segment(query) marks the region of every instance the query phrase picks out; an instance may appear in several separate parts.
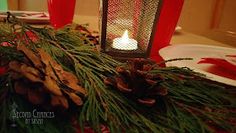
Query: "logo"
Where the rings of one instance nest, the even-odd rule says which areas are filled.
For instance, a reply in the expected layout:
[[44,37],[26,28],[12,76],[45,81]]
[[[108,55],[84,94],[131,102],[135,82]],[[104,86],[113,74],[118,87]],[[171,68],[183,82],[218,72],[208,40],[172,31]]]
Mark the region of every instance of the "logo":
[[39,124],[43,124],[45,119],[51,119],[55,117],[55,113],[53,112],[48,112],[44,111],[46,112],[39,111],[36,109],[34,109],[30,111],[19,111],[18,106],[14,101],[13,104],[9,107],[11,108],[10,115],[10,119],[12,122],[11,126],[14,127],[18,126],[16,124],[17,119],[22,121],[22,119],[25,123],[26,124],[33,124],[31,125]]

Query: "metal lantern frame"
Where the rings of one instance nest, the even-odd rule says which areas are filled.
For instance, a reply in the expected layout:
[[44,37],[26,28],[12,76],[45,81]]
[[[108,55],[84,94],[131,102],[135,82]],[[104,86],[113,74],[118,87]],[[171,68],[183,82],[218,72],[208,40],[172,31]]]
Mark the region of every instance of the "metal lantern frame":
[[[109,0],[102,0],[101,14],[100,23],[100,37],[101,51],[110,55],[116,58],[148,58],[150,54],[151,49],[154,38],[155,33],[157,24],[160,14],[163,0],[159,0],[158,2],[158,6],[155,12],[155,14],[152,26],[151,33],[148,43],[146,44],[147,46],[145,51],[135,50],[130,51],[111,49],[113,50],[109,49],[107,50],[108,45],[107,34],[108,16]],[[134,1],[136,0],[132,0]]]

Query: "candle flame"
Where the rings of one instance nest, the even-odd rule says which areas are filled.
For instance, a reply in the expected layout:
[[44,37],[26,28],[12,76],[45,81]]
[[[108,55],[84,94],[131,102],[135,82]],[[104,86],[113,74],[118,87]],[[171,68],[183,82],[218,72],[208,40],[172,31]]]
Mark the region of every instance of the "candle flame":
[[134,50],[138,49],[137,41],[136,40],[131,38],[131,40],[128,35],[128,30],[125,30],[124,35],[123,33],[122,37],[115,38],[113,41],[112,46],[113,48],[121,50]]
[[121,42],[125,44],[127,44],[129,41],[128,30],[125,30],[124,34],[122,35]]

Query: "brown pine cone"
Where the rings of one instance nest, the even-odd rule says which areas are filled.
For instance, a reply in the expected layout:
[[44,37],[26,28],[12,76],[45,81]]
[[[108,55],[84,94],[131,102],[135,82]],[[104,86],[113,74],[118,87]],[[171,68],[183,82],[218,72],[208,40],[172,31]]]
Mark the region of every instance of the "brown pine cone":
[[[22,95],[29,100],[32,104],[42,105],[41,104],[51,103],[52,107],[58,106],[65,109],[69,108],[69,101],[80,107],[83,103],[83,99],[87,94],[86,90],[78,84],[80,83],[77,77],[73,73],[63,70],[62,66],[55,61],[47,52],[42,49],[37,49],[33,51],[25,46],[21,45],[17,46],[17,50],[22,51],[26,57],[25,61],[12,61],[8,64],[12,79],[14,82],[14,88],[16,93]],[[44,101],[47,99],[48,101]]]
[[136,59],[133,59],[128,61],[128,67],[120,66],[116,68],[117,73],[119,74],[113,77],[108,77],[104,79],[104,83],[108,85],[110,85],[116,88],[120,91],[133,98],[138,102],[142,104],[150,106],[155,104],[157,100],[156,100],[158,97],[167,95],[168,93],[167,89],[163,87],[160,87],[158,83],[162,78],[157,75],[150,75],[148,72],[152,70],[155,63],[153,61],[145,59],[140,58]]

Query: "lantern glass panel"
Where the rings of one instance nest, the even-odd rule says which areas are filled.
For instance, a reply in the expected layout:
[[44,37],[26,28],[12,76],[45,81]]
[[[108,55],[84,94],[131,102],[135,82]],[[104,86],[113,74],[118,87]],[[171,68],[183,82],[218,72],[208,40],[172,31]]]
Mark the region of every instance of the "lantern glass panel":
[[[105,12],[103,10],[102,27],[103,25],[102,32],[103,36],[101,40],[101,44],[106,46],[102,47],[105,52],[110,53],[121,53],[120,56],[137,56],[141,57],[149,55],[148,54],[151,43],[151,37],[153,33],[153,29],[156,23],[157,18],[160,8],[160,0],[104,0],[103,9]],[[113,47],[113,40],[116,38],[120,38],[123,34],[127,29],[130,40],[131,38],[137,41],[137,49],[130,50],[118,49]],[[119,47],[126,47],[121,42]]]

